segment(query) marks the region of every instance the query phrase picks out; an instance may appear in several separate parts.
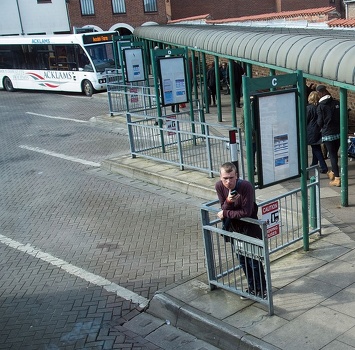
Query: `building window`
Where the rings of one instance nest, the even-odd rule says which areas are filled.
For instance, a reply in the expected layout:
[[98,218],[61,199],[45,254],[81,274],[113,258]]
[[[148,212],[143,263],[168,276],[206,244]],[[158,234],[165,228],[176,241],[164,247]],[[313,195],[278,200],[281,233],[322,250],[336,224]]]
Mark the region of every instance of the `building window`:
[[157,0],[144,0],[144,12],[157,12]]
[[126,12],[125,0],[112,0],[112,4],[113,12],[115,14],[127,13]]
[[83,16],[88,15],[95,15],[94,4],[93,0],[80,0],[81,8],[81,12]]

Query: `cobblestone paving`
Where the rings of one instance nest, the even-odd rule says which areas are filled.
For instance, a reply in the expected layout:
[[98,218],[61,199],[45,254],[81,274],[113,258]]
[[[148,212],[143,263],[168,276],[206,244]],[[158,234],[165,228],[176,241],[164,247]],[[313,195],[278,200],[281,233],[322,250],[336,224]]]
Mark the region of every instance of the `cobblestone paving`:
[[[149,300],[157,290],[172,283],[201,272],[204,268],[204,259],[199,218],[200,201],[182,194],[102,171],[97,167],[66,159],[62,155],[97,163],[103,159],[122,153],[128,153],[127,135],[93,125],[89,119],[107,111],[107,101],[95,95],[90,100],[79,95],[47,94],[20,91],[12,94],[0,90],[0,148],[0,184],[1,188],[0,213],[0,234],[3,239],[0,244],[0,349],[157,349],[160,348],[123,327],[124,322],[137,315],[141,310],[138,305],[57,266],[4,243],[6,238],[45,253],[83,270],[106,279]],[[76,119],[77,122],[43,116]],[[44,155],[43,150],[53,152]]]

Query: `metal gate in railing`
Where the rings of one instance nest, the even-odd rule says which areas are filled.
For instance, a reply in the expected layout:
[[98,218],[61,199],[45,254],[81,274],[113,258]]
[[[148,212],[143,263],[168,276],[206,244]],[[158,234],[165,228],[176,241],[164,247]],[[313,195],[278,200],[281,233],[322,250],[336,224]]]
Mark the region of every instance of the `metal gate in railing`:
[[[201,216],[208,274],[211,288],[219,287],[240,295],[245,295],[245,284],[239,264],[238,255],[235,250],[229,246],[224,237],[229,237],[229,240],[234,239],[245,242],[252,245],[251,251],[263,253],[255,253],[256,259],[259,263],[264,264],[268,288],[268,293],[269,313],[272,309],[271,278],[269,260],[269,255],[273,254],[297,243],[304,239],[304,232],[302,216],[301,189],[297,187],[295,190],[280,194],[269,199],[258,203],[258,207],[262,208],[272,203],[277,203],[278,212],[277,215],[279,228],[277,231],[270,229],[270,225],[263,217],[257,222],[263,229],[263,240],[256,240],[244,235],[229,232],[222,229],[222,221],[217,218],[217,214],[220,210],[220,205],[218,200],[211,201],[201,206]],[[319,172],[317,167],[313,167],[307,170],[314,172],[308,185],[308,202],[309,222],[308,235],[310,236],[316,233],[321,234],[320,199],[320,193]],[[260,299],[252,297],[255,301],[263,302]],[[242,220],[253,221],[252,219],[244,219]],[[262,254],[263,258],[259,258]]]
[[[273,301],[270,268],[268,242],[266,235],[266,224],[261,221],[253,219],[242,219],[258,225],[262,228],[264,239],[256,239],[237,232],[231,232],[225,231],[215,226],[213,221],[203,226],[203,234],[207,269],[210,288],[213,289],[218,287],[268,306],[269,314],[273,316]],[[202,211],[203,222],[207,222],[208,218],[204,217],[207,213]],[[258,286],[260,287],[250,290],[250,285]]]

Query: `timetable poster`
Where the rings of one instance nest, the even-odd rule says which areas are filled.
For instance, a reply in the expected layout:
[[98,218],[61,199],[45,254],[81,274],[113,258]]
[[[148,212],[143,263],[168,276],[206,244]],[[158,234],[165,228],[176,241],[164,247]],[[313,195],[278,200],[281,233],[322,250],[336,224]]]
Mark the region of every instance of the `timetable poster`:
[[185,61],[183,57],[165,57],[159,59],[160,85],[161,86],[162,102],[163,106],[178,104],[188,102],[187,96],[186,83],[185,65]]
[[143,53],[142,49],[138,48],[128,48],[123,50],[124,54],[124,55],[126,67],[126,77],[128,82],[132,82],[143,81],[145,80],[144,68],[143,59]]
[[257,104],[258,108],[258,131],[257,129],[259,144],[258,150],[260,162],[259,167],[261,170],[261,186],[267,186],[291,178],[299,176],[299,158],[297,104],[296,92],[293,91],[289,92],[285,91],[276,93],[265,94],[257,96],[258,102]]

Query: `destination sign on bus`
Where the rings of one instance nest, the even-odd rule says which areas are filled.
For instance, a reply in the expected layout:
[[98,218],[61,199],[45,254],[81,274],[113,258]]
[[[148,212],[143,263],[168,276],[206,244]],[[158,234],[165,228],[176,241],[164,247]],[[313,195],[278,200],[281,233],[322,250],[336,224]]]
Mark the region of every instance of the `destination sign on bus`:
[[107,35],[107,34],[103,35],[84,35],[83,40],[84,44],[100,43],[112,41],[112,34]]

